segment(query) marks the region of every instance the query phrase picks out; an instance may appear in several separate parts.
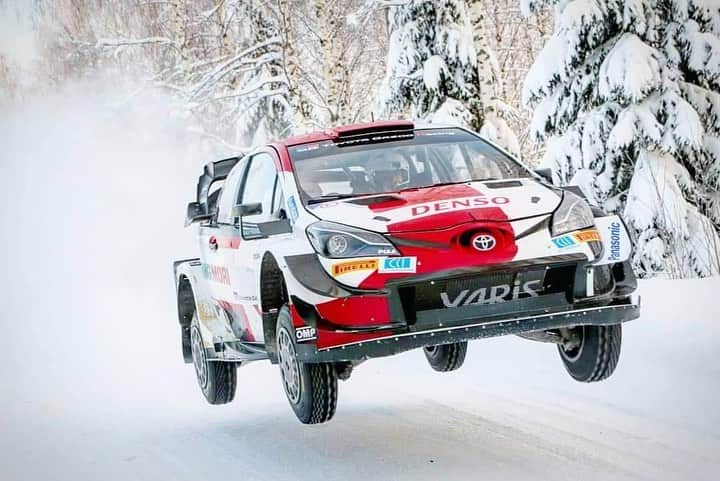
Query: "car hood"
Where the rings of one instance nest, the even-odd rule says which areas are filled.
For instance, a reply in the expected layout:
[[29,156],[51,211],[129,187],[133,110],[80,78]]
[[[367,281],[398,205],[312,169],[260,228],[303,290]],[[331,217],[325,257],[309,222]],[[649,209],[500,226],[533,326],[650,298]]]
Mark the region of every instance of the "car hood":
[[383,233],[389,233],[446,229],[463,223],[480,221],[495,222],[509,221],[552,213],[563,199],[561,193],[532,179],[515,179],[496,181],[482,181],[423,188],[393,193],[362,196],[308,206],[310,211],[320,219]]

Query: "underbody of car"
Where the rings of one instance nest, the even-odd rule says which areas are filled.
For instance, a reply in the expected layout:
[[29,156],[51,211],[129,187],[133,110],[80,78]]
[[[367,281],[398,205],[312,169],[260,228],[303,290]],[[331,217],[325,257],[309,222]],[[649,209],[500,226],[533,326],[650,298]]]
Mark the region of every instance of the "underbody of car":
[[629,261],[633,244],[621,218],[590,207],[576,188],[559,188],[472,132],[453,127],[417,127],[408,122],[380,122],[338,128],[262,147],[246,155],[208,164],[199,180],[197,200],[188,206],[187,224],[197,224],[202,257],[174,263],[183,350],[186,362],[194,362],[201,387],[210,403],[228,402],[227,386],[234,386],[236,366],[263,358],[279,364],[290,404],[302,422],[324,422],[334,415],[337,379],[346,379],[361,361],[422,347],[433,369],[449,371],[461,366],[468,340],[513,334],[555,344],[570,375],[581,382],[606,379],[614,369],[620,352],[620,324],[639,317],[639,301],[632,296],[637,285]]

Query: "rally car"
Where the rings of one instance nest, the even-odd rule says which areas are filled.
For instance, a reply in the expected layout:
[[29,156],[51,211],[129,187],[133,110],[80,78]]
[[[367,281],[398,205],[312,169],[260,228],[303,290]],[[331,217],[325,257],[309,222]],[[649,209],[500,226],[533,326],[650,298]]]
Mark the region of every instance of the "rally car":
[[235,395],[237,367],[265,358],[280,366],[281,379],[290,404],[301,423],[322,423],[334,417],[339,381],[348,379],[354,367],[366,360],[422,347],[432,369],[451,372],[463,364],[469,340],[511,334],[556,344],[564,366],[574,379],[585,382],[601,381],[613,373],[620,355],[621,323],[639,317],[636,281],[628,261],[633,245],[622,219],[590,206],[577,188],[554,187],[546,171],[531,171],[505,152],[470,131],[455,127],[417,126],[410,122],[378,122],[330,129],[264,146],[244,155],[207,164],[198,182],[196,200],[188,205],[186,225],[199,224],[200,258],[177,261],[174,265],[182,349],[185,361],[194,365],[199,384],[208,403],[229,403]]

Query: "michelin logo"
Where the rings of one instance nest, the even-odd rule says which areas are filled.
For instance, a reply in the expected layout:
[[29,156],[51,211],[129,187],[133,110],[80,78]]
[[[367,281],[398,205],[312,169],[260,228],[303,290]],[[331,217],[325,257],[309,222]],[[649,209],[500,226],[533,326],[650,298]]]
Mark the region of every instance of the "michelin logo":
[[378,272],[383,273],[416,273],[416,257],[389,257],[382,260],[378,269]]

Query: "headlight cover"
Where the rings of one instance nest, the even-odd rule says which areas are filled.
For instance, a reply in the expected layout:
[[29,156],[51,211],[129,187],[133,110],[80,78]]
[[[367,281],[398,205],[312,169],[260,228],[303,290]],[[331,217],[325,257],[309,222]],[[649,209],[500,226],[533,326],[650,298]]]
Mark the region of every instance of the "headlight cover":
[[331,258],[342,258],[385,256],[399,255],[398,251],[389,241],[379,234],[372,232],[326,221],[321,221],[311,224],[307,229],[307,234],[310,241],[317,253],[324,257]]
[[573,231],[594,226],[594,217],[591,209],[585,200],[569,191],[564,191],[563,201],[553,215],[551,226],[551,233],[553,237]]

